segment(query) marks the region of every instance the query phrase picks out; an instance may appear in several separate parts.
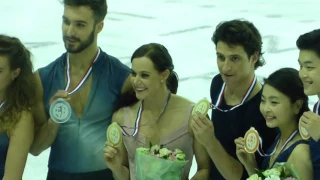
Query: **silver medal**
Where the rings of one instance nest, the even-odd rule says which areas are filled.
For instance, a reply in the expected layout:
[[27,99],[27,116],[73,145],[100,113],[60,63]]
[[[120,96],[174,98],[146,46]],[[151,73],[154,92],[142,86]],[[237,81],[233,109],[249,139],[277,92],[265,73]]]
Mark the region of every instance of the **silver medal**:
[[68,102],[61,98],[58,99],[52,103],[49,110],[50,116],[52,120],[58,123],[64,123],[68,121],[70,119],[72,111],[70,104]]
[[[64,123],[68,121],[71,117],[72,111],[72,109],[69,103],[63,99],[61,98],[59,98],[51,104],[49,111],[50,116],[52,120],[58,123]],[[68,92],[68,96],[79,90],[81,86],[82,86],[89,76],[92,70],[92,64],[98,59],[100,52],[100,48],[99,48],[95,58],[94,58],[90,67],[87,71],[85,75],[76,87],[70,92]],[[66,92],[69,88],[71,80],[70,73],[70,65],[69,54],[67,54],[67,73],[66,71],[67,77],[67,82],[65,90]]]

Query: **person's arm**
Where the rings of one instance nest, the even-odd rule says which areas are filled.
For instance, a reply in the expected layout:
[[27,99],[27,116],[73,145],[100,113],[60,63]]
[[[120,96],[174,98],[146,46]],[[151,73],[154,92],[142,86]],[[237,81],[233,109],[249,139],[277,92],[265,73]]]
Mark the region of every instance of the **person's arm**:
[[127,154],[126,149],[124,146],[123,141],[120,146],[117,149],[118,152],[120,157],[122,160],[122,164],[119,168],[115,168],[112,170],[114,179],[117,180],[129,180],[130,178],[130,172],[128,167],[129,167]]
[[123,142],[123,140],[120,146],[116,148],[117,154],[115,155],[120,157],[122,163],[121,164],[119,167],[115,168],[112,169],[114,179],[117,180],[129,180],[130,178],[129,164],[128,159],[127,152]]
[[121,94],[128,93],[126,92],[134,91],[133,87],[130,80],[130,75],[129,75],[124,82],[122,87]]
[[195,175],[190,179],[192,180],[205,180],[209,179],[210,173],[210,158],[205,148],[195,139],[194,142],[194,152],[197,164],[197,171]]
[[[241,162],[245,169],[248,175],[251,175],[255,173],[257,168],[258,168],[255,156],[255,154],[248,153],[245,151],[244,142],[244,138],[242,137],[240,137],[234,140],[236,147],[236,154],[239,161],[240,162]],[[245,178],[244,176],[242,179]],[[245,173],[242,174],[245,175]]]
[[[118,161],[119,159],[120,163],[121,161],[120,166],[111,169],[113,173],[113,176],[115,180],[129,180],[130,178],[129,162],[128,160],[127,149],[125,148],[123,140],[120,146],[114,149],[118,152],[115,155],[114,160]],[[124,115],[123,114],[123,109],[120,109],[120,110],[114,113],[113,115],[112,122],[117,122],[121,124],[123,124]]]
[[9,133],[9,146],[7,154],[5,166],[5,170],[3,180],[21,180],[22,178],[29,150],[30,147],[33,140],[34,133],[33,132],[34,128],[34,124],[31,112],[27,112],[25,111],[21,113],[21,116],[19,121],[16,125],[12,132]]
[[256,162],[254,162],[250,164],[244,164],[244,167],[248,175],[250,176],[256,173],[256,169],[258,169],[258,166]]
[[310,150],[313,167],[314,173],[314,179],[320,179],[320,140],[316,141],[311,137],[309,141]]
[[292,152],[287,162],[293,164],[293,165],[297,172],[300,177],[300,179],[305,180],[312,180],[314,179],[313,174],[313,168],[311,158],[310,156],[309,145],[305,144],[298,144]]
[[310,136],[311,136],[309,140],[311,156],[313,166],[314,174],[314,179],[320,179],[320,132],[319,130],[320,126],[320,116],[313,112],[309,111],[308,112],[304,112],[300,119],[300,122],[302,126],[303,127],[307,130]]
[[50,119],[39,127],[36,128],[38,129],[34,132],[35,134],[34,140],[30,149],[30,153],[35,156],[37,156],[41,154],[41,152],[42,152],[50,147],[54,142],[56,138],[60,126],[61,125],[55,122],[50,118]]
[[[197,164],[197,171],[195,175],[190,179],[192,180],[204,180],[209,179],[210,173],[210,158],[205,148],[202,144],[198,142],[196,138],[195,137],[194,139],[193,148]],[[192,116],[190,116],[189,130],[191,133],[193,137],[194,137],[194,132],[193,132],[191,124],[192,120]]]
[[33,117],[35,122],[34,135],[34,140],[30,149],[30,153],[35,156],[37,156],[43,151],[50,147],[53,143],[57,135],[58,130],[60,125],[56,123],[50,119],[47,118],[45,111],[43,97],[43,89],[42,84],[40,78],[39,72],[35,72],[36,81],[35,92],[36,90],[35,104],[33,108],[32,107]]
[[118,95],[124,94],[130,91],[133,91],[133,88],[130,79],[132,70],[131,72],[131,70],[128,66],[124,64],[119,60],[111,57],[112,67],[113,70],[110,75],[110,86]]

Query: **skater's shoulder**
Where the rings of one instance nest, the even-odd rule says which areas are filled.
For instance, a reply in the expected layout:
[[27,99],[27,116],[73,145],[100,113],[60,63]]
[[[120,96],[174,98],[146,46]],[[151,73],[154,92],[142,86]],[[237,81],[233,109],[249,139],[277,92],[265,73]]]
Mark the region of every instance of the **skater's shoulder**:
[[220,73],[218,74],[217,74],[212,78],[211,85],[213,86],[218,85],[222,85],[223,83],[223,81]]

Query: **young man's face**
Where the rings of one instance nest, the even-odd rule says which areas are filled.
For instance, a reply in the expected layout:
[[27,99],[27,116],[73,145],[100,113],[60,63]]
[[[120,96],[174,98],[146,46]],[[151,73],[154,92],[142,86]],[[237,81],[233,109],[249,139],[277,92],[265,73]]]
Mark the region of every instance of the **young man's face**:
[[249,58],[243,47],[244,46],[238,45],[230,47],[227,43],[226,43],[222,41],[218,41],[216,49],[217,53],[217,63],[219,71],[224,82],[228,85],[228,83],[238,83],[245,79],[253,73],[254,73],[254,66],[257,60],[252,56]]
[[93,11],[88,7],[86,6],[68,6],[66,5],[64,9],[62,28],[63,35],[63,39],[65,46],[66,50],[70,53],[79,53],[86,49],[88,47],[94,42],[98,32],[97,31],[97,25],[95,24]]
[[300,66],[299,75],[302,81],[304,86],[304,90],[305,94],[309,96],[312,95],[318,95],[319,99],[320,97],[320,58],[314,51],[308,50],[300,50],[299,55],[299,59],[298,59]]

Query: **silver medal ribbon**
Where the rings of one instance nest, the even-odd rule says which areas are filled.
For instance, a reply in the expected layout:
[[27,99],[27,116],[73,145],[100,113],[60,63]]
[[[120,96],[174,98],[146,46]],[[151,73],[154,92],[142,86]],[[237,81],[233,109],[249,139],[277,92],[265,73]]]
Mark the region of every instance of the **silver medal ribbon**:
[[[277,147],[280,142],[280,137],[279,139],[275,146],[275,147],[271,153],[272,154],[265,154],[263,151],[262,146],[263,142],[260,136],[259,137],[260,145],[259,143],[260,149],[258,147],[258,152],[262,157],[271,156],[274,154],[275,154]],[[281,148],[279,152],[280,154],[283,151],[286,146],[295,136],[298,132],[298,130],[295,130],[286,141],[282,147]],[[261,148],[261,152],[260,150]]]
[[5,102],[4,100],[0,105],[0,109],[4,106]]
[[[68,92],[68,95],[70,95],[74,93],[75,92],[80,89],[81,85],[82,86],[89,76],[92,70],[92,65],[95,63],[99,56],[100,52],[100,48],[99,47],[98,52],[95,58],[88,69],[86,73],[82,79],[76,87],[70,92]],[[67,82],[65,90],[66,92],[69,89],[71,81],[70,70],[71,69],[70,65],[69,54],[67,56]]]
[[[139,131],[140,127],[144,126],[150,123],[146,123],[142,125],[140,125],[143,109],[143,101],[142,101],[139,107],[136,118],[135,122],[135,126],[133,127],[121,126],[119,125],[121,129],[123,135],[125,136],[134,137]],[[168,95],[165,106],[163,108],[161,112],[158,116],[156,120],[158,120],[165,110],[167,106],[171,96],[171,92],[169,92]],[[134,129],[134,131],[131,136],[127,131],[126,133],[125,128],[130,129]]]
[[224,92],[226,85],[227,84],[223,83],[222,87],[217,100],[215,104],[211,104],[210,108],[212,109],[216,109],[223,112],[228,112],[233,110],[238,107],[239,107],[245,103],[247,101],[251,94],[254,88],[257,81],[257,77],[255,75],[252,81],[243,98],[240,104],[237,105],[228,110],[223,110],[218,107],[220,105],[223,98]]

